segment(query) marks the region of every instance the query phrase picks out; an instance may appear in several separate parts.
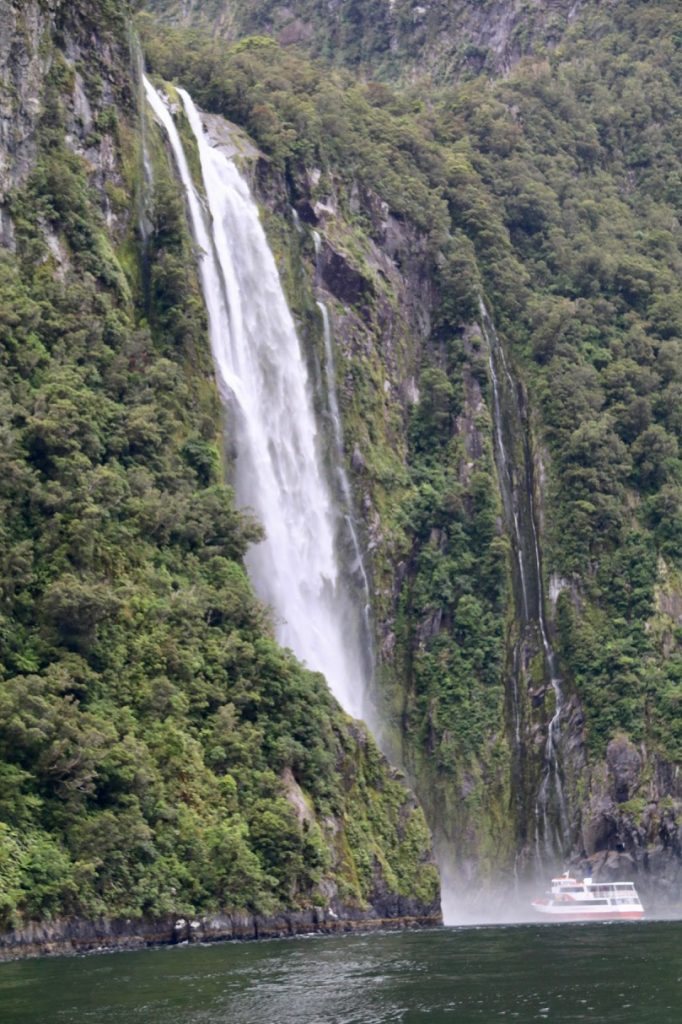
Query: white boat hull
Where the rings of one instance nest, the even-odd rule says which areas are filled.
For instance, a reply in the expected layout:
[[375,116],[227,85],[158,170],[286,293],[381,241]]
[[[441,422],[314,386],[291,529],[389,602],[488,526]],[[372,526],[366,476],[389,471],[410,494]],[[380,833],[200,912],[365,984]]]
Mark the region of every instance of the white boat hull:
[[599,906],[593,907],[586,905],[581,906],[577,901],[571,905],[561,905],[540,901],[533,901],[532,905],[534,910],[548,919],[556,921],[600,921],[623,920],[639,920],[645,915],[641,906],[603,907]]

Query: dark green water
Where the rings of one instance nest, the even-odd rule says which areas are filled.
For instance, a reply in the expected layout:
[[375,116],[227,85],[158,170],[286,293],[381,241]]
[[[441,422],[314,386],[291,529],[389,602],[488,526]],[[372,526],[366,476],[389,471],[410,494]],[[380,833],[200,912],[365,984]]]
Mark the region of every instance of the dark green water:
[[502,1021],[597,1022],[601,1024],[682,1024],[682,921],[600,925],[519,926],[284,940],[260,943],[159,949],[140,952],[0,964],[0,1021],[4,1024],[330,1024],[383,1024],[387,1022],[454,1022],[461,1024]]

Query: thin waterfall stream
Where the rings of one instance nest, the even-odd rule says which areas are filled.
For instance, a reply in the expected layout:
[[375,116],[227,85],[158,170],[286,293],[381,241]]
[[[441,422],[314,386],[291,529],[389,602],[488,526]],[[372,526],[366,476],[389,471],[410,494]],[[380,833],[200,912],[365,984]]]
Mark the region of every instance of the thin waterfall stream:
[[[316,302],[322,319],[324,354],[324,378],[327,408],[330,421],[334,455],[333,462],[333,481],[336,491],[336,501],[343,518],[345,544],[350,547],[351,561],[349,569],[358,589],[363,606],[363,617],[368,677],[371,677],[374,661],[370,582],[356,523],[352,490],[345,463],[345,451],[342,416],[339,408],[332,322],[328,306],[321,298]],[[316,258],[315,271],[315,283],[318,288],[320,283],[319,262],[321,247],[321,239],[319,233],[313,229],[312,236]],[[298,231],[301,226],[295,221]]]
[[367,648],[372,662],[371,596],[369,579],[354,517],[352,489],[345,466],[344,446],[342,421],[338,403],[331,323],[328,308],[324,302],[318,300],[317,305],[322,318],[325,361],[324,371],[327,402],[331,424],[334,452],[334,475],[338,484],[339,504],[348,541],[350,545],[352,556],[350,571],[353,577],[357,577],[363,603],[363,614]]
[[349,586],[337,545],[338,511],[326,473],[320,434],[316,424],[309,377],[294,323],[282,289],[277,268],[247,184],[232,161],[206,135],[199,113],[186,91],[178,90],[198,148],[206,207],[197,194],[180,137],[168,107],[147,79],[144,86],[151,106],[167,134],[187,197],[193,234],[199,250],[199,272],[208,314],[211,344],[219,387],[235,451],[234,484],[239,507],[252,510],[265,530],[265,540],[251,548],[245,561],[256,591],[274,612],[277,638],[312,669],[323,673],[337,699],[350,714],[361,717],[365,707],[368,656],[363,618]]
[[142,173],[142,187],[140,191],[139,202],[138,227],[144,245],[146,245],[152,230],[152,226],[149,216],[149,206],[154,184],[153,169],[149,152],[147,119],[148,111],[143,99],[145,89],[143,69],[143,58],[140,46],[136,43],[137,78],[140,83],[140,98],[139,102]]
[[568,816],[559,746],[561,717],[565,706],[564,693],[546,618],[542,566],[535,501],[533,463],[525,417],[518,388],[511,371],[504,350],[482,298],[480,308],[482,333],[486,342],[492,391],[492,408],[495,455],[505,515],[512,542],[517,610],[522,630],[513,655],[513,689],[512,701],[517,754],[520,750],[522,731],[522,701],[519,689],[522,673],[522,647],[530,630],[537,625],[550,686],[554,696],[555,706],[547,728],[541,779],[535,802],[536,829],[535,834],[537,861],[550,863],[564,852],[569,832]]

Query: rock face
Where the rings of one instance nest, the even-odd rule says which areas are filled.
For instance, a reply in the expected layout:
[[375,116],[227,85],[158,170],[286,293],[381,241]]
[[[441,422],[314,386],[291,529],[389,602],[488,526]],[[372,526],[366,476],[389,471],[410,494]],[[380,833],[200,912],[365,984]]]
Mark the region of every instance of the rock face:
[[[497,701],[498,720],[475,757],[468,760],[453,745],[450,763],[433,767],[440,739],[436,725],[423,724],[421,753],[415,750],[416,721],[412,717],[415,661],[433,644],[449,642],[454,626],[445,606],[430,607],[421,617],[412,607],[411,660],[406,659],[401,605],[415,570],[416,554],[403,549],[392,532],[390,503],[399,501],[412,454],[406,442],[412,416],[424,398],[417,384],[421,370],[443,365],[435,328],[441,301],[423,235],[408,221],[393,216],[379,194],[360,189],[344,196],[342,180],[330,177],[326,194],[320,194],[319,174],[308,168],[293,181],[298,226],[290,225],[290,187],[263,162],[255,180],[275,235],[294,238],[290,252],[281,258],[284,278],[295,279],[287,260],[298,260],[298,282],[289,295],[302,323],[313,368],[319,359],[318,328],[306,319],[307,288],[333,310],[333,325],[348,465],[354,484],[355,505],[371,563],[379,672],[377,704],[383,711],[379,734],[386,749],[406,767],[434,831],[442,864],[454,855],[458,878],[485,879],[510,869],[534,871],[534,809],[554,697],[543,670],[541,636],[529,637],[521,653],[521,672],[508,646],[506,692],[488,690],[488,706]],[[589,750],[585,711],[578,693],[567,685],[561,723],[561,762],[568,809],[565,860],[596,877],[634,877],[650,906],[680,896],[679,770],[654,751],[621,735],[613,737],[601,758]],[[475,498],[466,492],[491,457],[490,394],[479,326],[470,322],[458,336],[460,407],[449,426],[464,503],[470,515],[475,514]],[[546,571],[546,611],[549,628],[555,636],[558,603],[567,601],[577,615],[586,604],[579,578],[564,578]],[[540,545],[546,525],[544,502],[548,457],[537,444],[537,421],[529,415],[529,445],[534,457],[534,482]],[[342,212],[352,205],[368,223],[362,255]],[[675,590],[662,588],[658,606],[672,636],[678,608]],[[435,551],[445,548],[445,532],[433,524],[427,542]],[[376,447],[393,455],[391,478],[376,460]],[[503,733],[506,752],[492,769],[492,751]],[[516,709],[509,680],[516,674],[522,681]],[[502,545],[505,532],[498,506],[497,533]]]
[[634,744],[625,736],[615,738],[607,745],[606,760],[609,776],[612,783],[612,798],[619,804],[628,801],[638,790],[643,761]]
[[322,0],[291,0],[285,5],[256,0],[240,5],[221,0],[211,5],[197,2],[181,3],[176,0],[148,0],[147,6],[159,16],[174,22],[216,27],[229,39],[253,33],[268,33],[282,45],[301,47],[312,53],[332,54],[337,63],[359,65],[383,76],[442,79],[452,75],[454,68],[461,73],[504,73],[536,45],[552,46],[559,42],[567,26],[577,18],[586,0],[497,0],[483,4],[468,0],[459,0],[445,4],[438,0],[425,0],[420,5],[407,0],[370,0],[360,5],[352,0],[335,0],[331,4]]
[[39,41],[45,29],[48,17],[38,4],[29,4],[22,10],[8,0],[2,0],[0,7],[2,30],[0,34],[0,76],[2,83],[2,106],[0,110],[0,198],[4,204],[11,189],[24,181],[35,161],[36,149],[36,123],[39,112],[47,61],[40,54]]
[[682,879],[682,845],[676,807],[682,795],[679,769],[664,762],[643,747],[637,748],[626,736],[618,736],[608,744],[605,764],[592,768],[590,796],[582,811],[582,843],[585,859],[576,861],[585,873],[609,880],[636,879],[651,908],[666,910],[679,905]]
[[367,301],[371,294],[372,290],[371,282],[353,267],[342,254],[333,250],[326,242],[322,248],[320,257],[318,261],[318,269],[323,285],[333,297],[346,306],[356,307],[361,311],[367,309]]
[[[97,5],[87,0],[14,3],[0,0],[0,73],[4,76],[0,114],[0,196],[3,290],[17,316],[3,321],[2,449],[18,462],[27,457],[26,415],[46,416],[41,386],[69,389],[78,377],[73,419],[116,406],[122,447],[111,451],[93,435],[61,450],[60,469],[50,481],[71,502],[84,480],[126,479],[150,481],[162,446],[179,472],[165,498],[209,492],[212,512],[223,524],[219,531],[227,574],[240,592],[235,605],[217,582],[215,605],[197,615],[215,690],[190,723],[183,720],[189,698],[172,709],[165,699],[174,687],[199,688],[197,662],[181,673],[173,655],[161,682],[135,658],[136,679],[161,688],[139,718],[140,685],[124,683],[121,666],[93,683],[115,648],[103,641],[94,655],[95,629],[57,637],[67,618],[59,612],[46,629],[47,642],[26,678],[20,665],[0,651],[0,699],[5,710],[16,696],[19,715],[53,704],[49,725],[74,730],[64,742],[32,733],[52,754],[20,748],[9,712],[0,721],[0,764],[18,784],[8,802],[3,791],[0,843],[2,955],[189,940],[263,936],[440,919],[437,876],[426,822],[403,777],[393,771],[363,727],[345,717],[320,677],[313,677],[274,644],[266,616],[250,590],[241,557],[254,536],[230,549],[227,538],[239,518],[222,477],[220,416],[191,241],[173,165],[162,137],[140,107],[139,56],[126,2]],[[247,722],[248,740],[227,752],[202,748],[202,723],[232,744],[245,720],[230,696],[232,686],[251,685],[230,661],[233,612],[242,626],[252,614],[247,649],[272,652],[271,665],[252,679],[260,694],[278,677],[281,689],[266,700],[283,721],[276,738],[262,719]],[[123,604],[103,597],[130,583],[116,558],[104,570],[93,549],[77,542],[49,570],[117,615]],[[14,538],[23,552],[54,532],[51,515],[33,517],[25,540],[19,475],[2,491],[4,568],[5,509],[13,514]],[[262,822],[278,839],[284,827],[300,850],[300,880],[281,888],[264,861],[279,858],[279,844],[253,838]],[[150,722],[157,712],[181,745],[187,742],[196,775],[173,772],[165,752],[156,757]],[[132,769],[110,790],[105,783],[101,742],[116,744],[118,713],[125,722],[124,755]],[[370,304],[374,297],[364,278],[330,252],[331,277],[346,297]],[[215,138],[247,160],[260,160],[250,141],[214,118]],[[185,835],[195,853],[209,829],[215,828],[215,854],[189,868],[179,833],[195,815]],[[41,902],[30,851],[51,867],[50,907]],[[162,904],[143,886],[130,884],[153,862],[158,869],[155,883],[172,897]],[[62,658],[85,672],[73,695],[68,669],[53,688],[50,674]],[[70,882],[83,833],[88,832],[88,879]],[[189,591],[184,579],[173,583],[176,623],[195,621],[182,602]],[[166,437],[152,395],[161,387],[175,411]],[[102,732],[78,729],[98,716],[102,700],[111,701]],[[103,874],[125,863],[132,869],[120,883],[103,882]],[[287,746],[288,729],[298,713],[306,737]],[[245,876],[272,891],[263,901],[246,892]],[[44,768],[48,776],[40,799],[24,799]],[[144,408],[133,409],[131,378],[145,388]],[[317,743],[323,755],[307,777],[301,767]],[[41,380],[26,352],[31,343],[46,370]],[[131,789],[147,786],[155,774],[154,794],[140,801]],[[24,614],[3,601],[3,626]],[[44,447],[38,444],[36,475],[44,482]],[[145,551],[156,539],[146,519],[142,527]],[[115,856],[93,852],[100,842],[118,847]],[[240,910],[211,917],[204,911],[225,905]],[[43,809],[48,802],[57,809],[58,827]],[[247,876],[230,875],[242,857]],[[250,912],[254,907],[275,908],[271,917]],[[88,904],[88,885],[102,895]],[[20,696],[25,684],[38,703]],[[36,610],[29,629],[42,629]],[[69,525],[84,523],[76,509]],[[115,499],[117,517],[128,511]],[[154,456],[143,454],[153,437]],[[123,615],[125,631],[136,617]],[[73,786],[70,772],[84,772]],[[226,873],[216,878],[222,856]]]
[[36,132],[48,60],[40,54],[39,42],[51,14],[36,4],[28,4],[22,9],[8,0],[1,0],[0,5],[0,76],[1,85],[0,112],[0,244],[6,247],[13,246],[13,228],[7,205],[10,192],[25,181],[35,161],[37,147]]
[[[112,233],[121,235],[128,217],[115,208],[109,197],[109,190],[123,187],[123,178],[109,135],[99,129],[98,120],[106,110],[120,110],[132,114],[131,78],[126,64],[132,58],[127,21],[127,5],[123,2],[105,18],[97,21],[84,1],[72,4],[59,0],[18,4],[8,0],[0,0],[0,244],[12,248],[13,231],[8,208],[10,193],[25,183],[37,160],[39,127],[51,81],[61,74],[73,75],[71,98],[65,117],[67,137],[73,152],[85,158],[90,166],[92,184],[96,187],[107,223]],[[56,49],[45,42],[61,38],[63,49]],[[92,64],[93,48],[97,50],[97,68]],[[87,83],[84,74],[91,75]]]
[[439,903],[427,907],[417,901],[395,896],[379,902],[367,912],[336,902],[328,907],[266,916],[238,912],[196,917],[137,920],[104,919],[93,921],[58,919],[48,923],[30,925],[20,930],[0,934],[0,961],[47,955],[59,955],[108,950],[128,950],[161,945],[278,938],[300,935],[437,926],[442,923]]

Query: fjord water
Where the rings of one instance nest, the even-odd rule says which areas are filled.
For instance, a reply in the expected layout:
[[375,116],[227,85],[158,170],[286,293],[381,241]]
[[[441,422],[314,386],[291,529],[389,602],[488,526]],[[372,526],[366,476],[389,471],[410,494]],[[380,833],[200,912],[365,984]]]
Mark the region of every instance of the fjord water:
[[414,1024],[425,1020],[435,1024],[491,1024],[496,1021],[613,1024],[679,1024],[682,1001],[682,922],[646,922],[608,925],[543,925],[293,939],[202,947],[191,946],[78,958],[0,964],[0,1019],[5,1024],[223,1024]]
[[278,272],[248,186],[231,159],[207,138],[198,112],[186,91],[178,90],[198,148],[206,207],[197,193],[180,137],[167,106],[146,79],[147,98],[167,133],[187,196],[192,229],[199,251],[199,271],[208,314],[212,350],[234,458],[234,485],[239,506],[252,510],[265,530],[265,539],[251,548],[245,561],[258,595],[273,609],[278,640],[314,670],[321,671],[344,709],[359,717],[362,713],[368,660],[363,641],[363,610],[352,599],[339,557],[337,535],[344,518],[335,503],[327,477],[308,373],[291,313],[284,296]]

